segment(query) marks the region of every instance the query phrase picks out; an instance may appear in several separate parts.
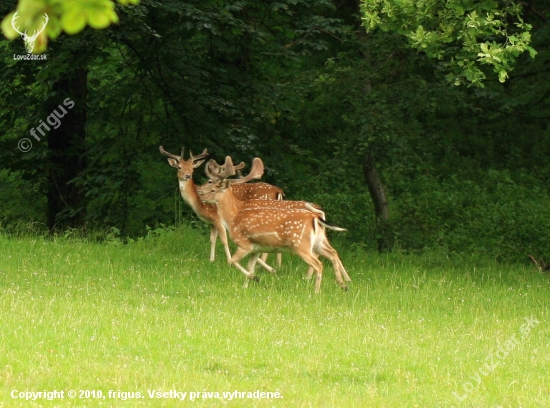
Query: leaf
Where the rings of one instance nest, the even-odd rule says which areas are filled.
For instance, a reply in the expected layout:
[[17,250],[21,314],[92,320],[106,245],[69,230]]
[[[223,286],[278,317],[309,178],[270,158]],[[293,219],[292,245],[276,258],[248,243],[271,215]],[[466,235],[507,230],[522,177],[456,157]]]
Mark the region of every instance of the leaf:
[[9,14],[2,20],[1,26],[2,32],[4,35],[8,40],[12,40],[18,37],[19,35],[14,29],[12,26],[11,22],[12,18],[15,13],[16,12],[13,12]]
[[64,31],[68,34],[76,34],[82,30],[86,26],[86,21],[84,16],[80,9],[72,9],[63,14],[61,21],[61,25]]
[[98,29],[102,29],[107,27],[113,22],[118,22],[118,17],[114,14],[115,19],[113,21],[113,15],[108,12],[112,10],[103,10],[99,11],[95,11],[90,13],[88,17],[89,24],[91,28]]

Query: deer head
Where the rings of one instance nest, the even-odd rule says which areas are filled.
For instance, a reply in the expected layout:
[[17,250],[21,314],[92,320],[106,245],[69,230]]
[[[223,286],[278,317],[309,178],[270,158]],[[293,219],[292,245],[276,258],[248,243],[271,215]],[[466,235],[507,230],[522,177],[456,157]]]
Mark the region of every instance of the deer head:
[[23,32],[20,31],[18,25],[16,28],[16,21],[18,17],[18,11],[12,16],[12,26],[17,33],[21,35],[25,43],[26,49],[29,54],[33,52],[34,46],[37,38],[44,30],[49,20],[48,14],[44,14],[45,21],[40,29],[34,31],[32,35],[28,35],[26,30]]
[[[244,162],[234,167],[231,157],[227,155],[224,165],[220,166],[211,159],[205,168],[205,172],[211,183],[209,182],[198,191],[202,200],[209,203],[213,203],[214,196],[217,192],[221,192],[231,187],[229,186],[246,183],[254,179],[259,179],[262,177],[264,170],[264,164],[260,158],[254,158],[251,170],[247,176],[241,176],[236,179],[229,179],[229,177],[234,176],[238,171],[244,167]],[[214,171],[210,170],[214,167]]]
[[184,148],[182,147],[181,155],[179,156],[170,153],[164,150],[163,146],[159,146],[160,153],[168,157],[168,161],[171,166],[178,169],[178,178],[183,181],[187,181],[191,179],[194,169],[200,166],[204,161],[204,157],[209,156],[206,147],[200,155],[194,156],[190,149],[190,159],[186,160],[183,158],[184,154]]

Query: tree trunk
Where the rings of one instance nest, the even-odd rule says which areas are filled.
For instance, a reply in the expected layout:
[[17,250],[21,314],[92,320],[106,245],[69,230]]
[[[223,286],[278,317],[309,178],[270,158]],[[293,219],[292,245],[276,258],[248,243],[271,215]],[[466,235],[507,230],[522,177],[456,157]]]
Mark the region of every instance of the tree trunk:
[[[47,105],[49,115],[47,121],[51,129],[47,136],[48,150],[48,181],[47,204],[47,225],[50,230],[82,226],[85,218],[84,192],[82,187],[75,184],[74,180],[85,168],[86,139],[85,128],[86,120],[87,80],[87,70],[83,68],[79,68],[66,74],[67,76],[56,81],[53,86],[53,96]],[[54,114],[60,123],[56,123]]]
[[389,220],[388,204],[385,193],[385,190],[377,171],[374,158],[370,153],[364,155],[362,164],[364,177],[375,208],[375,214],[377,222],[377,243],[378,251],[382,252],[389,249],[393,246],[393,242]]

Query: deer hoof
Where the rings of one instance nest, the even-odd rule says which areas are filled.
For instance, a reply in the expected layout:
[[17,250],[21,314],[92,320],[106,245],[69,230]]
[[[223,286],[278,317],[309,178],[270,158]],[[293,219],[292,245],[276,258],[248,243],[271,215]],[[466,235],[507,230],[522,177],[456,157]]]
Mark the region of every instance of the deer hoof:
[[258,282],[260,281],[260,278],[257,276],[249,276],[248,279],[253,281]]

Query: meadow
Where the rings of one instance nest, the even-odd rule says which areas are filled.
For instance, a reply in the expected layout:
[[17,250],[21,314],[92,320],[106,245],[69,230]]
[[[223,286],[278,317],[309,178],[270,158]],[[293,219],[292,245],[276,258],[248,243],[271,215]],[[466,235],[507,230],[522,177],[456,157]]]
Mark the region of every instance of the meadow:
[[314,407],[550,407],[549,306],[550,276],[539,273],[532,265],[502,265],[490,260],[434,254],[419,256],[396,254],[379,255],[339,240],[335,233],[330,237],[352,279],[348,293],[337,287],[331,266],[327,261],[320,295],[313,294],[313,281],[303,280],[308,266],[295,256],[283,255],[283,264],[276,275],[260,272],[261,280],[243,288],[243,274],[227,265],[219,243],[216,262],[208,262],[209,244],[205,231],[183,226],[175,230],[158,230],[141,239],[125,243],[116,238],[99,241],[70,236],[50,238],[38,234],[0,235],[0,406],[105,406],[122,407],[149,406]]

